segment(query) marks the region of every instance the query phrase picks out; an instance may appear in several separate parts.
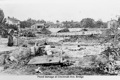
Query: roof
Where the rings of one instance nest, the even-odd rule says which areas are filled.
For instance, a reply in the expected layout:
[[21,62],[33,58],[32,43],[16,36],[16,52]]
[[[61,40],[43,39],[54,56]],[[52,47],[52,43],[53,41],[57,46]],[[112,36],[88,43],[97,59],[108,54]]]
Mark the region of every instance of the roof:
[[8,17],[7,19],[15,23],[17,23],[21,21],[15,18],[12,18]]

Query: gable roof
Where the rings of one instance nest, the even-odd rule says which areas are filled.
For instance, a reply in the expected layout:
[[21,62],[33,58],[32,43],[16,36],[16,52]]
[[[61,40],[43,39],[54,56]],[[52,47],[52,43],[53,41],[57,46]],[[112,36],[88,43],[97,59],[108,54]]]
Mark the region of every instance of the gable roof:
[[17,19],[13,17],[13,18],[8,17],[7,19],[13,22],[13,23],[17,23],[21,21]]

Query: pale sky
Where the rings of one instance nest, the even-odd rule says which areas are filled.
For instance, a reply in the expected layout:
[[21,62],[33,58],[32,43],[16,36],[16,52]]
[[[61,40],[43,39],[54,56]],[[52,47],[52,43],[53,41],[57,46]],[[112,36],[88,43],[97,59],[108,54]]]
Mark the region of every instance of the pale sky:
[[70,21],[70,20],[79,21],[84,18],[92,18],[96,20],[98,20],[100,19],[104,21],[108,21],[115,18],[116,19],[117,19],[116,15],[120,15],[120,0],[0,0],[0,8],[3,9],[6,18],[8,16],[18,18],[20,20],[25,20],[29,18],[36,19],[36,20],[41,19],[39,20],[43,19],[49,21],[53,21],[55,22],[56,20],[63,21],[67,20]]

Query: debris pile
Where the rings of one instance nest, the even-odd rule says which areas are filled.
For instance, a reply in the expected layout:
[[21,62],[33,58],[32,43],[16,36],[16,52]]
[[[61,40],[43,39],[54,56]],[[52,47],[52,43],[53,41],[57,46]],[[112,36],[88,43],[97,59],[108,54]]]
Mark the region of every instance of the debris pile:
[[[99,69],[110,74],[117,74],[118,72],[117,68],[118,69],[120,69],[120,63],[119,65],[120,59],[120,48],[112,48],[108,47],[105,51],[102,51],[104,52],[100,54],[103,56],[104,56],[104,58],[107,60],[105,61],[104,62],[103,57],[100,58],[102,59],[100,59],[94,60],[97,62]],[[103,60],[103,61],[102,62],[102,60]]]

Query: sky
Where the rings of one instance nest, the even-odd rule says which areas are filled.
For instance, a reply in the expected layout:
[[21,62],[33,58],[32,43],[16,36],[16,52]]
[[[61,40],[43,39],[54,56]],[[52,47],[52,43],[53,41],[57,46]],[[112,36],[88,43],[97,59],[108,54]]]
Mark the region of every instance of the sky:
[[34,19],[39,20],[43,19],[47,21],[51,21],[55,22],[57,20],[62,21],[60,22],[68,20],[69,21],[73,20],[76,21],[80,21],[84,18],[93,18],[94,20],[98,20],[100,19],[105,22],[110,20],[113,19],[117,19],[120,14],[120,0],[0,0],[0,8],[3,9],[5,16],[6,17],[11,16],[9,17],[14,17],[20,20],[25,20],[29,18],[30,18]]

